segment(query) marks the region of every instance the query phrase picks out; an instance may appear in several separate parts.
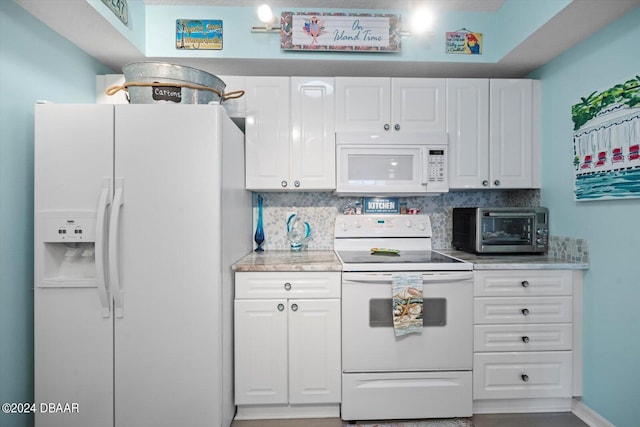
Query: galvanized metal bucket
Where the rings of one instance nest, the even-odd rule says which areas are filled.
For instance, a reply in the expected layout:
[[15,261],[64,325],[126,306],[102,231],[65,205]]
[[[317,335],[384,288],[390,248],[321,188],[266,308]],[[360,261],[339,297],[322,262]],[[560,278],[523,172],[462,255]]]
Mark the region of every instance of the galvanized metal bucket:
[[137,104],[171,103],[190,104],[207,104],[211,102],[217,102],[221,103],[224,99],[224,91],[226,84],[221,79],[210,73],[190,67],[166,63],[148,62],[138,62],[125,65],[122,70],[126,81],[125,86],[129,94],[130,103]]

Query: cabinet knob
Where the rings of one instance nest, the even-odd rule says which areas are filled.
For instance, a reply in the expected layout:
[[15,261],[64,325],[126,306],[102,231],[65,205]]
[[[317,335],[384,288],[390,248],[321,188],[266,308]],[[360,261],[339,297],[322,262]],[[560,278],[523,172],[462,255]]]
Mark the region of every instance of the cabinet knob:
[[384,130],[386,131],[390,130],[390,126],[389,124],[385,124],[384,126]]
[[485,187],[489,186],[489,181],[487,180],[483,180],[482,185]]
[[294,304],[291,305],[292,312],[293,310],[294,312],[298,310],[298,305],[294,303]]
[[281,183],[281,186],[284,188],[286,188],[288,184],[287,181],[283,180]]
[[529,379],[528,375],[524,374],[522,374],[521,377],[522,381],[527,382],[529,381]]
[[495,180],[494,183],[494,185],[499,186],[500,186],[500,180]]
[[526,287],[525,288],[529,287],[529,282],[525,280],[521,282],[522,287]]
[[287,282],[284,285],[284,289],[288,291],[290,290],[292,286],[291,283]]
[[294,185],[296,188],[300,187],[301,184],[300,181],[296,180],[294,183]]
[[522,340],[524,343],[529,343],[530,340],[528,336],[524,336],[523,335]]
[[281,312],[283,311],[285,307],[284,308],[284,304],[280,303],[277,307],[278,311],[282,311]]
[[525,316],[529,315],[529,309],[525,308],[521,310],[522,314]]
[[400,130],[400,126],[399,124],[395,124],[394,127],[395,130],[398,131]]

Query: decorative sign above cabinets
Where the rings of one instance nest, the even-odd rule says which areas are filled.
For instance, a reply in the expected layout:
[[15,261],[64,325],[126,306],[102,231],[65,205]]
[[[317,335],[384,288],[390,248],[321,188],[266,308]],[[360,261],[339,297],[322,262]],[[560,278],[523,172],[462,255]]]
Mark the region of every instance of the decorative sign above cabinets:
[[176,19],[176,49],[222,50],[223,46],[223,20],[198,20]]
[[118,18],[125,26],[128,25],[128,18],[129,20],[128,11],[128,6],[126,0],[102,0],[102,4],[103,2]]
[[464,28],[454,32],[446,32],[446,53],[451,54],[482,54],[482,44],[483,40],[482,33],[475,33]]
[[400,15],[390,14],[359,14],[337,13],[291,12],[282,12],[281,17],[281,49],[286,50],[374,52],[400,52]]

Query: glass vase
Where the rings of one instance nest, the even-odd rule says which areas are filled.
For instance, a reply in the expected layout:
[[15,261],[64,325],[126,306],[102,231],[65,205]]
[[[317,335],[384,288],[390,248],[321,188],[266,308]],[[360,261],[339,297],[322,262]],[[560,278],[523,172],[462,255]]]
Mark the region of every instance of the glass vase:
[[263,225],[263,198],[258,194],[258,216],[256,230],[254,237],[254,240],[257,244],[256,252],[260,252],[264,251],[262,245],[265,239]]

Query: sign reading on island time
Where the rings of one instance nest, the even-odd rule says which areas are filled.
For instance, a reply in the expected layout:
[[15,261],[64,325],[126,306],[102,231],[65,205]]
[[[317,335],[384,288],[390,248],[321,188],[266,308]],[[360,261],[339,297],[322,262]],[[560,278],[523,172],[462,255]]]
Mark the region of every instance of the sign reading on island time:
[[400,15],[390,14],[358,14],[336,13],[292,12],[282,12],[281,17],[281,49],[286,50],[332,51],[385,52],[400,52]]

